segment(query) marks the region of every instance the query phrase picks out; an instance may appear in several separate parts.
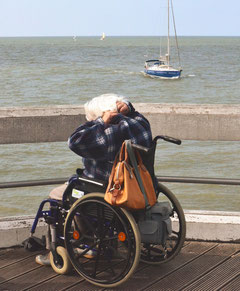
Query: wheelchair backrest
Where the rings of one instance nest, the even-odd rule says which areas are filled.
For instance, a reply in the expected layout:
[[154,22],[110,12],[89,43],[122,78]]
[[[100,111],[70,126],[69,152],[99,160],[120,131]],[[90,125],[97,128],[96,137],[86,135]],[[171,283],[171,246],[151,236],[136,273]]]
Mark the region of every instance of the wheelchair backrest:
[[156,149],[157,141],[156,139],[153,139],[152,144],[148,151],[149,152],[139,151],[142,159],[143,163],[149,172],[152,178],[155,178],[154,164],[155,160],[155,153]]

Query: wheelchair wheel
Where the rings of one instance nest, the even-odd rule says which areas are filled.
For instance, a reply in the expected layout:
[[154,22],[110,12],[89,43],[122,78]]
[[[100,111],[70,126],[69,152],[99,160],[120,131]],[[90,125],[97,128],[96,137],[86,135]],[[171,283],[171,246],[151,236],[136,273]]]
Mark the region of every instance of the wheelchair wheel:
[[71,270],[72,266],[70,261],[68,257],[66,249],[64,247],[58,246],[56,249],[56,251],[59,257],[59,263],[56,265],[51,251],[50,254],[50,260],[51,266],[56,273],[61,274],[67,274]]
[[179,202],[175,196],[168,188],[161,184],[159,184],[160,194],[159,192],[158,202],[164,201],[168,201],[172,208],[172,212],[171,216],[172,224],[173,228],[172,233],[166,242],[166,246],[142,243],[141,250],[141,261],[150,264],[159,264],[164,263],[174,258],[180,251],[184,243],[186,234],[186,225],[184,213],[182,208]]
[[140,236],[138,228],[134,219],[130,213],[123,209],[109,205],[104,199],[104,194],[100,193],[92,193],[84,196],[75,202],[71,208],[67,216],[64,229],[65,243],[69,257],[74,267],[78,273],[91,283],[103,287],[115,287],[126,281],[132,275],[138,264],[140,256]]

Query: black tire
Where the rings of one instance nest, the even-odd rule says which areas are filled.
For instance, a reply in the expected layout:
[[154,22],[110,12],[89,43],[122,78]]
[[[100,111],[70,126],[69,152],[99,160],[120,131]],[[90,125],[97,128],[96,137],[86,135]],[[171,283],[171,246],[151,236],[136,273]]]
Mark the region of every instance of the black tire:
[[163,185],[159,183],[159,187],[160,191],[158,199],[159,202],[164,201],[169,201],[171,205],[172,209],[172,213],[171,218],[173,226],[173,230],[172,233],[168,239],[165,246],[159,245],[150,244],[146,244],[142,243],[141,252],[141,261],[150,264],[161,264],[167,262],[175,257],[180,251],[184,243],[186,234],[186,227],[185,216],[182,208],[179,202],[175,196],[168,188]]
[[64,229],[65,245],[70,259],[77,272],[92,284],[103,287],[114,287],[119,285],[126,281],[132,274],[138,265],[140,257],[140,250],[141,246],[139,230],[133,217],[128,211],[117,207],[113,207],[104,200],[104,194],[100,193],[92,193],[84,196],[75,202],[71,208],[67,216]]

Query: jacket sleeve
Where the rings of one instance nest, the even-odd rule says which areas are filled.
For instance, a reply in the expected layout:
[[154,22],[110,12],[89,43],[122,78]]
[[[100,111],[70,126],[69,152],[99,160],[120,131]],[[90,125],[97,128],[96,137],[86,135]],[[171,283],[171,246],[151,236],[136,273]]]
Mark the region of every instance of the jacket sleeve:
[[102,160],[106,159],[106,155],[107,141],[106,136],[104,131],[105,125],[102,119],[98,118],[96,121],[87,122],[76,129],[74,133],[69,137],[68,141],[68,145],[71,150],[77,154],[85,158],[93,159],[98,160]]
[[84,158],[92,159],[100,161],[113,161],[124,140],[131,139],[133,143],[136,143],[145,146],[150,146],[152,138],[149,122],[140,114],[133,110],[127,117],[119,113],[110,125],[105,125],[101,117],[97,119],[97,120],[85,123],[78,128],[76,130],[70,137],[68,141],[69,147],[72,151]]
[[141,146],[151,147],[152,137],[150,125],[147,119],[142,115],[135,110],[126,116],[119,114],[115,119],[113,123],[105,130],[106,134],[106,142],[108,146],[107,153],[107,157],[109,161],[114,160],[114,158],[121,146],[124,141],[130,139],[133,143],[143,145]]
[[147,119],[142,115],[133,109],[134,110],[129,113],[127,117],[124,116],[118,125],[119,127],[118,132],[119,130],[120,135],[122,138],[122,142],[127,139],[131,139],[133,143],[148,147],[151,146],[152,139],[152,135],[150,125]]

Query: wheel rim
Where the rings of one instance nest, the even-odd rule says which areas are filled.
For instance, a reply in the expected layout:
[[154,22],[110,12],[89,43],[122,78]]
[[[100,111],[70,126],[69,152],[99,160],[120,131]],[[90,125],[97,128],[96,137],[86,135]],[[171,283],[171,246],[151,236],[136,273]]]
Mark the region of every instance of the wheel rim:
[[64,264],[62,257],[59,255],[58,256],[58,263],[56,264],[54,263],[56,268],[60,270],[63,268]]
[[[71,261],[76,270],[91,283],[102,286],[116,286],[126,279],[136,266],[139,258],[140,248],[135,247],[141,242],[137,239],[139,236],[136,229],[129,222],[129,218],[124,211],[118,208],[114,208],[101,199],[94,199],[83,199],[72,207],[67,217],[65,225],[65,244]],[[83,223],[85,226],[84,230],[82,227]],[[80,225],[76,221],[80,222]]]
[[186,225],[184,213],[180,204],[174,194],[167,188],[164,185],[160,184],[160,193],[157,201],[161,202],[168,201],[172,208],[172,213],[170,217],[171,219],[173,228],[172,233],[166,241],[166,243],[163,247],[162,245],[146,244],[142,243],[141,252],[141,260],[147,263],[154,264],[159,264],[164,263],[174,258],[180,251],[183,245],[185,239],[186,231]]

